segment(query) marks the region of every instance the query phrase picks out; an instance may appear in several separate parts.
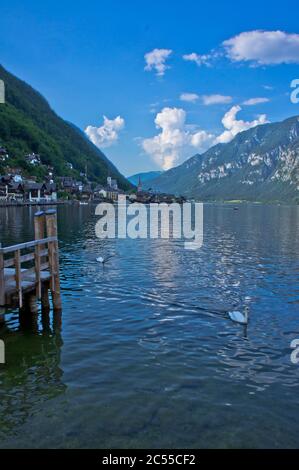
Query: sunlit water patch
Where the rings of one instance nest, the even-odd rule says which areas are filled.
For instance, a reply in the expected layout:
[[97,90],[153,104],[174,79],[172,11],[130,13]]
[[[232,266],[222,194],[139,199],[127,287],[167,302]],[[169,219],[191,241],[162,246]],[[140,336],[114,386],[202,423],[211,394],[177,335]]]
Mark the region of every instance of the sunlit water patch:
[[[38,316],[26,325],[19,325],[18,311],[9,312],[0,333],[6,344],[7,364],[0,369],[0,429],[1,447],[275,447],[298,447],[299,417],[298,412],[299,366],[290,361],[290,342],[299,335],[299,207],[240,205],[237,212],[229,205],[206,205],[204,209],[204,246],[198,251],[187,251],[179,240],[97,240],[94,231],[96,220],[93,206],[67,206],[59,208],[59,230],[63,303],[63,318]],[[33,236],[33,208],[0,208],[1,240],[4,245],[30,240]],[[250,305],[250,320],[247,330],[229,320],[228,311]],[[96,262],[96,256],[114,254],[105,267]]]

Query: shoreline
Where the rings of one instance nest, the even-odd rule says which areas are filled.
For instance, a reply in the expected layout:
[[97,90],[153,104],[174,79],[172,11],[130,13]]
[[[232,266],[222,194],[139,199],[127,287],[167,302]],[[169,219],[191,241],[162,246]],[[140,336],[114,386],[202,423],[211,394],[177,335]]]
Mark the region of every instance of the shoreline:
[[22,201],[16,202],[11,202],[13,201],[7,202],[1,201],[0,203],[0,207],[15,207],[34,206],[39,206],[44,205],[51,206],[56,205],[71,204],[74,202],[72,201],[63,200],[59,200],[57,201],[43,201],[35,202],[37,201],[32,202],[28,201],[26,202]]
[[[247,204],[256,205],[286,206],[298,207],[299,205],[298,203],[282,201],[281,202],[275,201],[240,201],[206,200],[196,201],[197,202],[201,202],[204,204],[220,204],[229,206],[230,205],[249,205]],[[80,202],[77,200],[60,200],[56,201],[51,201],[29,202],[31,201],[23,202],[6,202],[0,201],[0,208],[15,207],[45,206],[73,205],[80,205]],[[104,201],[91,200],[83,205],[94,205]],[[115,201],[108,201],[112,203],[115,203]],[[147,205],[148,203],[144,203]]]

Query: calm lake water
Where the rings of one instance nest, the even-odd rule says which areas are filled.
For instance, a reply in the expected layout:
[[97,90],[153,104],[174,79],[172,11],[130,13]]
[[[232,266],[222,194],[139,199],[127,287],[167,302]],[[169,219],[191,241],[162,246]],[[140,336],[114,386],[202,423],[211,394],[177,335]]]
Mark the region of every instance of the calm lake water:
[[[25,325],[19,326],[17,310],[10,312],[0,330],[0,336],[6,343],[7,364],[0,367],[0,447],[124,448],[155,447],[233,448],[240,447],[299,447],[299,365],[292,364],[290,342],[299,336],[299,207],[250,205],[240,205],[237,212],[229,205],[211,205],[204,207],[204,246],[198,251],[186,251],[179,240],[127,240],[99,241],[94,234],[95,223],[94,206],[65,206],[58,209],[63,305],[62,317],[38,318]],[[33,239],[33,215],[37,208],[0,208],[0,240],[5,245]],[[250,304],[250,321],[246,337],[243,327],[230,321],[226,312]],[[116,254],[104,268],[96,262],[96,257],[104,254]]]

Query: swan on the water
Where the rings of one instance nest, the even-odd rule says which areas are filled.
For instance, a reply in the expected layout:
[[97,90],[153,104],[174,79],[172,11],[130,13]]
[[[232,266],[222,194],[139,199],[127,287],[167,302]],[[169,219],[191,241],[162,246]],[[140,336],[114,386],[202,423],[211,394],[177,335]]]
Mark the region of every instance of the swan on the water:
[[233,321],[237,323],[244,324],[248,324],[249,316],[249,307],[247,306],[245,306],[244,311],[244,313],[243,313],[239,311],[234,311],[228,312],[229,318]]
[[112,255],[104,257],[101,256],[97,258],[96,257],[96,261],[102,264],[104,264],[108,261],[114,256]]

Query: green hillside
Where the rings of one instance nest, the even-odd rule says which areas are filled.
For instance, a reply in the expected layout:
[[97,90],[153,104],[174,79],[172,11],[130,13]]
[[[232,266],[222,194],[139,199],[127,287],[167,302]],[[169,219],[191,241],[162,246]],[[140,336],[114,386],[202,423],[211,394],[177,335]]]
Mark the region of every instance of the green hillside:
[[[127,190],[132,186],[99,149],[86,139],[82,132],[74,126],[60,118],[50,107],[46,100],[34,89],[8,72],[0,65],[0,77],[5,83],[5,92],[6,103],[0,105],[0,145],[6,148],[10,157],[7,162],[0,162],[0,174],[4,173],[6,164],[13,168],[17,167],[22,169],[24,173],[42,177],[46,170],[44,166],[34,167],[26,163],[24,155],[33,152],[41,155],[42,164],[53,166],[55,175],[60,176],[68,175],[76,177],[87,168],[88,176],[90,180],[104,184],[108,175],[117,178],[120,187]],[[66,164],[70,162],[73,166],[73,171]]]

